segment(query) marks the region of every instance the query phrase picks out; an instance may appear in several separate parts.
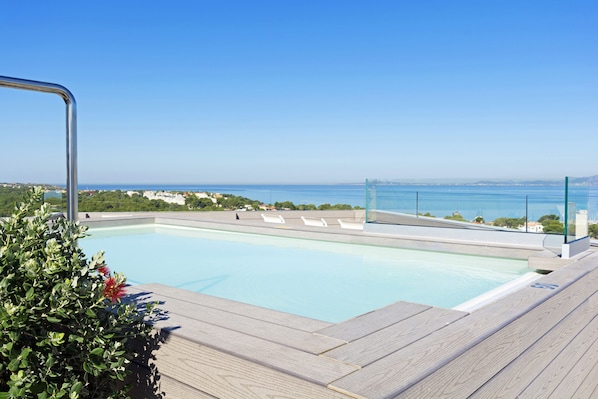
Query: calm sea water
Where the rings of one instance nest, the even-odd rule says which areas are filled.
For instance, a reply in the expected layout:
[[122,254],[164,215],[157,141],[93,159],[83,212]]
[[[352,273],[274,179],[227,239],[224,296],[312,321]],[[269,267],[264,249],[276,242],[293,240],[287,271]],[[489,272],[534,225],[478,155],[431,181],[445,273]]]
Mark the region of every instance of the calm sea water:
[[[79,190],[133,190],[213,192],[241,196],[269,204],[290,201],[297,205],[302,204],[345,204],[366,208],[366,202],[370,208],[397,212],[430,214],[436,217],[445,217],[457,212],[470,221],[477,216],[481,216],[488,221],[501,217],[521,218],[528,214],[528,220],[536,220],[544,215],[555,214],[564,220],[565,189],[564,185],[503,185],[399,184],[369,185],[367,190],[365,184],[295,185],[141,185],[134,184],[122,185],[79,185]],[[569,190],[570,214],[582,210],[587,210],[589,220],[598,220],[598,186],[570,186]]]

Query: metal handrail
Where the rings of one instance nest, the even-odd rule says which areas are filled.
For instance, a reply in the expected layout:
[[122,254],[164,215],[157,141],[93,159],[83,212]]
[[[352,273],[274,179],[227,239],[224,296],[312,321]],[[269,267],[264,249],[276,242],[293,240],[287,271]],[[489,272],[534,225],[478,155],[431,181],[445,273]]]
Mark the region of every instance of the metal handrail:
[[76,102],[72,93],[66,88],[58,84],[29,80],[10,77],[0,76],[0,87],[5,87],[57,94],[62,97],[66,104],[66,124],[67,164],[67,180],[66,184],[67,194],[67,218],[72,221],[78,221],[78,200],[77,177],[77,131]]

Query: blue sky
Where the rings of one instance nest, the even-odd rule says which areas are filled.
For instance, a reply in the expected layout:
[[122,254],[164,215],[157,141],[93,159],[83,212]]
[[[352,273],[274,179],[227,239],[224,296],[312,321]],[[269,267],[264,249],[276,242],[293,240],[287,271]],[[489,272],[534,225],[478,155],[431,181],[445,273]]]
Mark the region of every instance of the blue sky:
[[[73,91],[78,107],[78,183],[335,183],[362,182],[367,178],[396,179],[463,178],[557,178],[598,174],[598,3],[594,1],[505,0],[501,1],[203,1],[3,2],[0,20],[0,75],[58,83]],[[0,88],[0,181],[63,183],[66,178],[64,102],[55,95]]]

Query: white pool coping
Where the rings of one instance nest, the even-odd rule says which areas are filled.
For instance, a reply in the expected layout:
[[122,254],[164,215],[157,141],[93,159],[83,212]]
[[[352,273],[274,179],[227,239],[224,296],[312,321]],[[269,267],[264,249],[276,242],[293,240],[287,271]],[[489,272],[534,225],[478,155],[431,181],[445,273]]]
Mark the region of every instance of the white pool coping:
[[467,312],[472,312],[481,308],[527,286],[536,280],[544,276],[544,274],[533,272],[529,272],[514,280],[495,288],[452,308],[452,309]]

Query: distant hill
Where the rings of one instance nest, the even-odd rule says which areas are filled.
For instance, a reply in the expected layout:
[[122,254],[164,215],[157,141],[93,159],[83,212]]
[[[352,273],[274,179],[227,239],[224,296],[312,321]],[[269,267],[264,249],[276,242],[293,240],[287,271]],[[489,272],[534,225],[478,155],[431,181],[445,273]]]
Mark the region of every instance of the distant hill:
[[[472,184],[477,185],[545,185],[560,185],[564,184],[564,177],[563,179],[553,180],[492,180],[478,181]],[[593,176],[585,177],[569,177],[569,184],[583,185],[594,186],[598,186],[598,174]]]
[[570,178],[569,181],[571,183],[588,185],[593,186],[598,186],[598,175],[594,175],[594,176],[578,178]]

